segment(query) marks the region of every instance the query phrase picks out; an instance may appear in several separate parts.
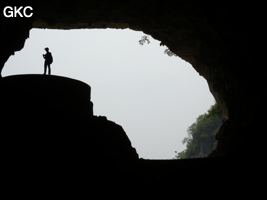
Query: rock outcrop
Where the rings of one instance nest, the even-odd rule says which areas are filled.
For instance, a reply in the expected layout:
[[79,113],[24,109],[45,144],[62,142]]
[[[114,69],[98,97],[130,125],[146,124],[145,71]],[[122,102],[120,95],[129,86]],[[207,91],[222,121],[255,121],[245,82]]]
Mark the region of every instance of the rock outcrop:
[[67,78],[55,76],[33,75],[20,75],[16,76],[5,77],[1,81],[1,94],[3,95],[0,101],[2,107],[1,112],[5,117],[1,119],[1,140],[4,144],[8,157],[15,157],[20,155],[33,161],[37,158],[47,157],[47,163],[50,160],[80,160],[85,163],[94,160],[129,160],[138,159],[138,155],[132,145],[122,127],[108,120],[104,117],[98,117],[93,115],[93,105],[90,100],[91,88],[85,83],[75,80]]

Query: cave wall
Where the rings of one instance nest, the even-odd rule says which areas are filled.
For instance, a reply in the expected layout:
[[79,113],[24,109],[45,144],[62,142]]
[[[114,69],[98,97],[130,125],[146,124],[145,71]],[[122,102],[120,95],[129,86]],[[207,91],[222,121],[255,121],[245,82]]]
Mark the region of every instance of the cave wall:
[[[55,0],[40,0],[33,2],[29,1],[24,5],[33,5],[34,17],[30,18],[5,18],[1,16],[1,22],[2,29],[0,38],[1,50],[0,67],[1,70],[9,56],[23,48],[25,41],[28,37],[30,28],[70,29],[97,28],[118,28],[122,29],[126,28],[141,31],[160,41],[183,59],[192,64],[196,71],[207,80],[210,90],[223,109],[225,121],[217,137],[219,144],[217,149],[212,155],[216,156],[227,155],[240,156],[255,155],[254,151],[258,148],[256,144],[250,142],[256,133],[262,132],[261,128],[265,118],[264,94],[266,82],[264,73],[263,63],[260,56],[262,37],[261,29],[263,20],[263,6],[255,3],[245,2],[238,4],[233,4],[226,1],[219,1],[213,2],[205,0],[175,1],[166,0],[162,1],[109,1],[105,0],[97,1],[76,0],[75,2]],[[11,1],[2,1],[1,6],[11,5]]]

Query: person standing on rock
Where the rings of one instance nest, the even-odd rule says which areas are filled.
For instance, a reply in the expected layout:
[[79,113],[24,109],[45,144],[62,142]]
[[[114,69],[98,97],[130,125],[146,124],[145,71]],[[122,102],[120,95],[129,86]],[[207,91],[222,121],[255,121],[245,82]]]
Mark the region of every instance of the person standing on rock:
[[49,48],[47,47],[45,48],[46,54],[43,54],[43,58],[45,59],[44,66],[44,75],[46,75],[47,67],[48,69],[48,75],[51,75],[51,69],[50,65],[52,64],[53,60],[53,58],[51,52],[49,52]]

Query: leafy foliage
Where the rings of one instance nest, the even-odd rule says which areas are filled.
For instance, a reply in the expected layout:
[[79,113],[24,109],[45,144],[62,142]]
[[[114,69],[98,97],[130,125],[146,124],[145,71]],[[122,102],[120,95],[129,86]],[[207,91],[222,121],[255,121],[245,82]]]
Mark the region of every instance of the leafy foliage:
[[149,44],[150,43],[149,38],[149,36],[145,35],[143,36],[142,37],[140,41],[139,39],[139,44],[141,45],[145,45],[143,44],[147,42]]
[[186,144],[186,149],[183,151],[178,153],[175,157],[176,159],[197,158],[202,157],[206,157],[216,148],[217,144],[215,137],[222,123],[222,117],[223,113],[220,107],[216,102],[214,105],[212,105],[208,112],[202,115],[198,116],[195,123],[188,127],[187,134],[188,132],[188,137],[185,137],[181,143]]
[[164,53],[171,57],[172,56],[178,56],[176,54],[169,49],[167,49],[169,48],[165,49]]
[[[141,45],[145,45],[143,44],[147,43],[149,44],[150,43],[149,36],[145,35],[143,36],[142,37],[139,41],[140,46]],[[164,51],[164,53],[171,57],[172,56],[178,56],[168,48],[167,47]],[[164,46],[164,44],[162,43],[160,43],[160,46]]]

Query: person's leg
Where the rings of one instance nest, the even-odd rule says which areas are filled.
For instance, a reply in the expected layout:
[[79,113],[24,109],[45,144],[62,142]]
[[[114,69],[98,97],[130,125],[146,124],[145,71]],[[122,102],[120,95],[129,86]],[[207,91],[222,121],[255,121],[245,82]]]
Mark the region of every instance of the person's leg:
[[46,65],[48,66],[48,75],[51,75],[51,69],[50,64]]
[[46,75],[46,73],[47,63],[45,61],[44,66],[44,75]]

